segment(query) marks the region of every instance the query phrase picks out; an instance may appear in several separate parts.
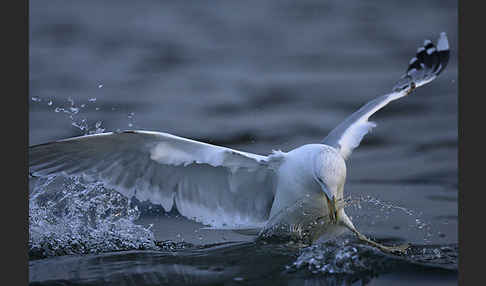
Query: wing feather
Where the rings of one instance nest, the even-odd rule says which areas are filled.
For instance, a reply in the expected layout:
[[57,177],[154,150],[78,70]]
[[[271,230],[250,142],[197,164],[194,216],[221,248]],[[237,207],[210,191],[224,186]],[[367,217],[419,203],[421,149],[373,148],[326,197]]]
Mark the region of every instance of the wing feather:
[[418,49],[416,55],[410,62],[406,72],[395,85],[392,93],[380,96],[366,104],[357,111],[351,115],[329,133],[324,139],[322,143],[333,147],[337,149],[345,159],[348,159],[353,150],[358,147],[363,138],[370,130],[376,126],[376,123],[368,121],[369,117],[392,101],[393,101],[408,95],[416,88],[432,81],[444,70],[448,62],[449,56],[449,44],[445,33],[441,33],[436,48],[431,41],[426,40],[423,46]]
[[108,188],[113,188],[128,197],[135,197],[140,200],[162,205],[167,212],[175,206],[182,215],[213,227],[253,227],[262,225],[268,218],[274,194],[274,172],[267,157],[204,143],[164,133],[145,131],[128,131],[119,133],[107,133],[77,137],[29,147],[29,167],[31,175],[43,177],[57,175],[84,176],[92,180],[102,181]]

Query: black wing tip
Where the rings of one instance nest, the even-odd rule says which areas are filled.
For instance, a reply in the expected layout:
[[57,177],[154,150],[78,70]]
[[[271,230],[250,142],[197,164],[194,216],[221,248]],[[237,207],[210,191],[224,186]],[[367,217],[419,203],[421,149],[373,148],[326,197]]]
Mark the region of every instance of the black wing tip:
[[443,72],[448,63],[450,50],[447,36],[445,32],[441,32],[435,46],[430,40],[425,40],[422,46],[418,48],[415,56],[410,61],[406,72],[393,88],[393,91],[401,91],[410,87],[419,86],[432,80]]

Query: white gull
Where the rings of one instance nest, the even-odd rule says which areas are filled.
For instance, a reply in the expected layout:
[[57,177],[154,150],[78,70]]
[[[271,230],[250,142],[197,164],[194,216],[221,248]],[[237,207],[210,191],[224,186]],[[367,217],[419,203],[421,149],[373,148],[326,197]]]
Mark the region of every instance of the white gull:
[[369,117],[392,101],[407,96],[416,88],[434,80],[446,67],[449,56],[449,45],[445,33],[441,33],[436,47],[427,39],[410,62],[406,72],[394,87],[391,93],[381,96],[369,102],[347,118],[327,135],[320,144],[308,144],[287,152],[275,151],[267,157],[200,142],[165,133],[139,130],[81,136],[29,147],[29,171],[32,176],[41,177],[57,175],[76,176],[99,181],[128,197],[161,205],[167,212],[174,208],[184,216],[214,228],[235,229],[258,229],[261,238],[288,235],[313,242],[329,233],[340,233],[348,228],[361,239],[386,251],[403,251],[405,247],[387,247],[371,241],[358,232],[344,211],[343,192],[346,176],[346,161],[362,139],[376,124],[368,121]]

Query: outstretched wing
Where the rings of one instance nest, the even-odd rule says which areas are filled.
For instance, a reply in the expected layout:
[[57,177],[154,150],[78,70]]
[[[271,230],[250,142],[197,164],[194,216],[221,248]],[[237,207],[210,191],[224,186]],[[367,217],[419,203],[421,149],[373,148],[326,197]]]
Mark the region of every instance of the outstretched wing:
[[432,81],[444,70],[448,62],[449,56],[449,44],[445,33],[441,33],[436,47],[431,41],[426,40],[423,46],[418,49],[415,57],[411,59],[408,68],[406,72],[395,85],[392,93],[381,96],[369,102],[347,118],[327,135],[322,144],[329,145],[339,150],[343,157],[347,159],[354,148],[358,147],[362,139],[376,124],[368,121],[369,117],[392,101],[403,97],[409,94],[416,88]]
[[162,205],[167,212],[175,206],[181,214],[191,219],[216,227],[240,227],[259,226],[268,218],[274,195],[273,171],[268,167],[268,157],[243,152],[199,142],[165,133],[142,131],[128,131],[120,133],[107,133],[83,136],[29,147],[29,168],[32,175],[42,177],[61,174],[68,175],[82,175],[95,180],[100,180],[108,187],[113,188],[128,197],[135,197],[140,200]]

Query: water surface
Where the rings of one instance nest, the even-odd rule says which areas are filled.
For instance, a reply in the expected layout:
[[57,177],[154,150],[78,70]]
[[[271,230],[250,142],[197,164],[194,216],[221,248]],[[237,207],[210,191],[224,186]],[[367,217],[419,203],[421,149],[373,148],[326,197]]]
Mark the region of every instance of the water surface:
[[405,69],[416,49],[427,37],[435,41],[441,31],[447,32],[451,46],[451,60],[446,70],[436,81],[418,90],[411,96],[391,104],[371,118],[378,124],[349,159],[345,198],[355,202],[346,209],[359,231],[385,244],[412,243],[411,252],[402,257],[382,253],[346,235],[336,240],[313,246],[254,243],[254,236],[228,231],[211,231],[174,213],[165,213],[158,207],[127,200],[115,192],[96,185],[84,185],[71,180],[31,181],[30,213],[29,278],[32,285],[66,284],[71,285],[286,285],[440,285],[457,284],[457,194],[457,1],[415,1],[368,3],[361,1],[333,2],[311,1],[214,1],[209,5],[196,1],[186,3],[170,1],[52,1],[30,3],[29,145],[95,132],[135,129],[156,130],[258,154],[268,154],[274,149],[288,151],[303,144],[319,142],[337,124],[367,101],[388,92]]

